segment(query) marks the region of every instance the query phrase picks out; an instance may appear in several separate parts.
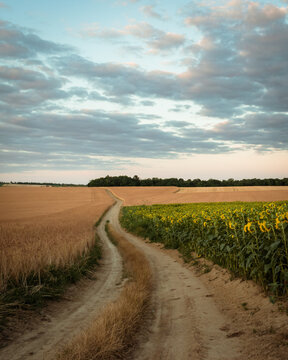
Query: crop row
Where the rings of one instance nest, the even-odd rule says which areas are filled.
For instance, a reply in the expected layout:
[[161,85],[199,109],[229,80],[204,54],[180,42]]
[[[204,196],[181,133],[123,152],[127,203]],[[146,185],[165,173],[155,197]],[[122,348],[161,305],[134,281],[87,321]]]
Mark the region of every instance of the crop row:
[[227,268],[233,273],[246,279],[252,279],[261,285],[265,290],[278,295],[288,295],[288,202],[258,203],[248,203],[238,202],[236,203],[209,203],[141,206],[127,207],[122,208],[121,223],[127,230],[148,238],[152,241],[162,242],[166,247],[177,248],[181,251],[187,253],[195,252],[200,257],[204,257],[223,267]]

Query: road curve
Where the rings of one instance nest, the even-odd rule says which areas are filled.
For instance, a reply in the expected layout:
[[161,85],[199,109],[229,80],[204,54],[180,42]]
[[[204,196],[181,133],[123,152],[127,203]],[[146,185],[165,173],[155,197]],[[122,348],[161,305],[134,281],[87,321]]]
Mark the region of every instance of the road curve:
[[151,306],[153,317],[149,325],[149,331],[143,336],[139,346],[133,355],[133,360],[233,360],[240,359],[242,345],[239,337],[226,337],[227,320],[218,310],[208,291],[199,279],[191,272],[162,251],[146,243],[142,240],[124,231],[119,224],[118,217],[122,202],[118,198],[115,204],[105,215],[99,227],[98,231],[103,243],[104,258],[102,268],[97,274],[97,281],[77,298],[63,304],[62,308],[47,321],[36,328],[32,331],[17,339],[10,345],[0,350],[0,358],[12,360],[36,360],[40,359],[53,360],[59,348],[75,334],[89,325],[90,321],[100,313],[102,307],[109,302],[115,300],[121,291],[122,262],[117,250],[109,241],[105,232],[105,224],[108,219],[117,231],[144,253],[149,261],[154,275],[154,285]]
[[55,355],[61,346],[80,331],[89,325],[90,321],[100,313],[103,306],[117,298],[121,290],[122,264],[122,260],[117,249],[108,239],[105,230],[105,224],[112,209],[110,209],[102,220],[98,228],[98,233],[102,241],[103,259],[100,266],[96,271],[96,281],[90,282],[88,288],[81,289],[82,293],[76,299],[72,297],[71,301],[61,303],[56,313],[54,313],[47,318],[36,328],[20,337],[8,346],[0,350],[0,359],[11,360],[37,360],[42,359],[49,360],[55,359]]
[[154,315],[147,335],[143,336],[140,346],[133,356],[133,360],[191,360],[233,360],[240,359],[243,345],[238,337],[227,337],[226,329],[228,320],[220,313],[208,291],[200,280],[189,270],[159,249],[146,243],[142,240],[124,231],[119,224],[118,216],[122,202],[118,199],[116,204],[109,214],[109,220],[117,231],[138,248],[144,252],[151,265],[154,276],[154,288],[151,307]]

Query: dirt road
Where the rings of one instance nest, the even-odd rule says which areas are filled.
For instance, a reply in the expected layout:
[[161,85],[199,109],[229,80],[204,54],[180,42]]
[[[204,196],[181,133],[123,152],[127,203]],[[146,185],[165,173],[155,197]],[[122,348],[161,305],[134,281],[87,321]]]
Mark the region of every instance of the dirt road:
[[209,292],[203,284],[197,277],[193,277],[191,271],[186,268],[158,249],[123,231],[118,222],[118,214],[121,205],[119,201],[111,212],[110,221],[117,231],[126,237],[132,243],[144,252],[149,260],[155,277],[152,303],[153,319],[150,324],[149,335],[145,335],[141,342],[140,347],[134,355],[132,359],[145,360],[162,360],[187,360],[191,359],[198,360],[228,360],[238,359],[243,345],[238,337],[227,337],[227,320],[218,310]]

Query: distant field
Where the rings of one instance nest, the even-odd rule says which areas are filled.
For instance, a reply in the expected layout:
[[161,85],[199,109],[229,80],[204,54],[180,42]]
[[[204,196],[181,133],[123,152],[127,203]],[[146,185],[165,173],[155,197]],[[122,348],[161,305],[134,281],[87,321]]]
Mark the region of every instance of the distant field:
[[54,188],[56,187],[46,187],[19,186],[15,187],[0,187],[0,221],[9,220],[16,220],[25,219],[33,217],[53,214],[82,206],[91,206],[91,205],[99,207],[99,211],[112,201],[103,189],[98,188],[72,187]]
[[253,202],[258,201],[275,201],[288,200],[288,186],[279,187],[281,186],[264,186],[262,187],[222,187],[206,188],[202,187],[196,188],[160,187],[111,187],[110,190],[124,201],[124,205],[128,206],[146,204],[146,205],[155,204],[191,203],[204,202],[218,202],[249,201]]

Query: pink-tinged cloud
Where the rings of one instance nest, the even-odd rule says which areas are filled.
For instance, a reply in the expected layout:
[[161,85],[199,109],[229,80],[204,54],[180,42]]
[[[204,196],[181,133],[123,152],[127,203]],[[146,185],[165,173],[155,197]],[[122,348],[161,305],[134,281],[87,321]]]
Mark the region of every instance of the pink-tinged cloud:
[[145,39],[159,36],[163,34],[163,32],[162,31],[157,29],[151,25],[145,22],[141,22],[139,23],[131,24],[124,27],[123,31],[121,32],[125,35],[130,35],[134,36],[138,38],[143,38]]
[[212,8],[207,8],[207,12],[204,14],[198,14],[186,17],[183,22],[189,26],[202,26],[209,27],[218,25],[223,21],[238,21],[247,26],[259,27],[263,27],[273,23],[284,19],[288,11],[285,7],[280,8],[272,4],[261,5],[260,3],[250,1],[234,0],[229,2],[224,6],[216,6]]
[[141,22],[139,23],[135,23],[124,26],[122,29],[108,28],[110,29],[101,29],[97,23],[89,24],[85,29],[80,32],[83,37],[92,37],[99,38],[116,39],[122,37],[129,36],[133,36],[137,38],[147,39],[153,37],[158,36],[163,33],[163,32],[155,28],[149,24],[145,22]]
[[279,8],[275,6],[272,4],[268,4],[261,8],[260,4],[252,2],[249,2],[246,17],[246,21],[249,25],[262,27],[267,25],[268,24],[284,18],[286,18],[285,17],[287,13],[287,9],[283,8]]
[[138,23],[133,23],[125,26],[121,29],[100,29],[98,24],[92,24],[82,31],[81,35],[85,37],[91,37],[107,39],[112,39],[117,40],[117,39],[131,36],[144,41],[150,53],[155,53],[183,46],[186,40],[184,35],[170,32],[165,32],[156,28],[149,24],[145,22],[140,22]]
[[141,8],[141,10],[146,16],[158,19],[163,19],[162,15],[154,10],[154,6],[152,5],[146,5]]
[[151,48],[152,50],[157,51],[165,50],[179,47],[183,45],[185,41],[185,37],[183,35],[172,33],[167,33],[154,40],[148,42],[148,44]]

